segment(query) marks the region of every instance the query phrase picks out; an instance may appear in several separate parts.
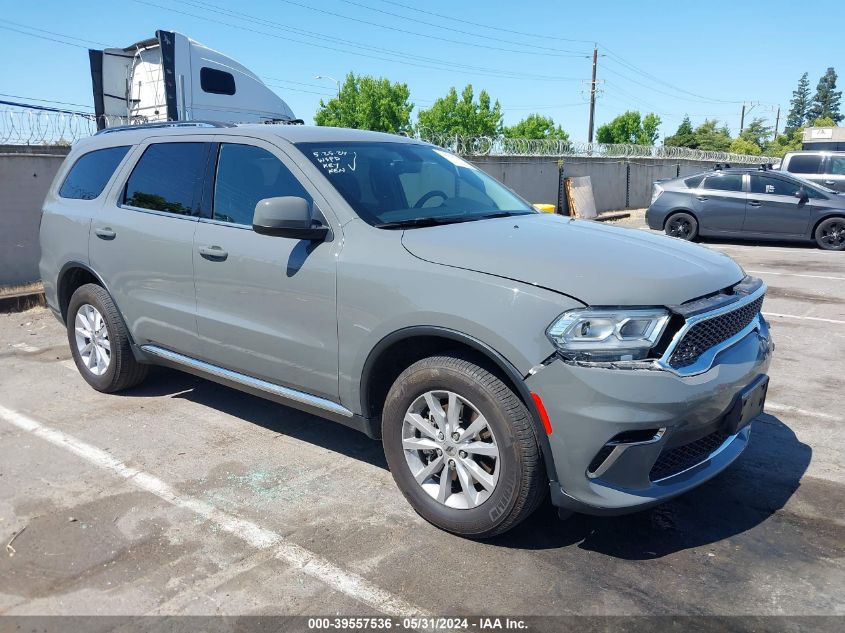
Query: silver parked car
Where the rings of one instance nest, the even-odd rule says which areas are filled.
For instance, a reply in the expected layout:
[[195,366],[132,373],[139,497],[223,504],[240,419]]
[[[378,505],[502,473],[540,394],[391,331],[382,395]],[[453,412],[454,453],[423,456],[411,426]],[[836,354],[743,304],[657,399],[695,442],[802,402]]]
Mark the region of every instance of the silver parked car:
[[665,231],[667,235],[692,241],[699,237],[735,237],[764,240],[787,240],[815,242],[820,248],[830,250],[845,250],[845,195],[790,174],[767,169],[742,168],[738,169],[721,169],[654,183],[652,201],[646,212],[646,220],[651,229]]
[[780,163],[779,169],[799,176],[825,187],[841,192],[845,192],[845,151],[821,151],[812,150],[808,151],[787,152]]
[[167,365],[331,419],[381,439],[395,482],[418,513],[441,528],[474,538],[505,532],[531,513],[549,490],[553,503],[566,511],[613,514],[646,508],[700,485],[728,466],[748,445],[752,420],[762,412],[773,345],[761,309],[766,288],[727,257],[678,240],[535,212],[529,204],[466,161],[442,149],[404,137],[362,131],[286,125],[231,125],[192,123],[105,131],[75,145],[47,194],[41,227],[41,271],[49,306],[66,326],[74,360],[86,382],[101,392],[115,392],[140,384],[152,364]]

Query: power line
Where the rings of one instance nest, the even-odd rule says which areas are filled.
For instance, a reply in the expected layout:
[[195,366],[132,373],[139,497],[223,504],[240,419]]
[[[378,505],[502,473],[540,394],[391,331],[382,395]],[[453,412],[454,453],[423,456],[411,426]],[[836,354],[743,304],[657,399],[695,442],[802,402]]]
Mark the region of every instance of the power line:
[[92,108],[92,106],[87,105],[68,102],[36,98],[24,96],[16,95],[12,94],[0,93],[0,96],[31,101],[34,101],[59,105],[66,105],[79,107]]
[[[476,33],[410,17],[384,10],[351,0],[340,0],[348,4],[376,12],[393,17],[411,21],[418,24],[424,24],[428,26],[477,38],[486,39],[490,38],[485,35],[480,35]],[[588,55],[586,52],[551,48],[540,46],[532,46],[533,50],[525,51],[520,51],[530,54],[537,54],[547,56],[551,54],[557,54],[557,56],[573,56],[584,57]],[[499,38],[496,41],[525,46],[524,42]],[[429,12],[418,10],[423,13],[429,13]],[[551,51],[544,53],[539,51]],[[507,51],[509,49],[498,49]]]
[[[497,51],[498,52],[511,52],[515,53],[548,55],[548,53],[543,53],[536,51],[529,51],[509,49],[496,45],[489,45],[467,42],[439,36],[427,34],[365,20],[342,14],[332,11],[311,6],[290,0],[278,0],[287,4],[362,24],[405,34],[462,45],[469,45],[478,48],[483,48]],[[568,52],[558,54],[555,56],[570,57],[583,57],[584,53],[579,53]]]
[[70,46],[83,49],[89,48],[80,44],[76,44],[41,35],[35,33],[31,33],[11,27],[0,25],[0,29],[3,29],[25,35]]
[[514,79],[548,81],[575,81],[576,79],[563,77],[528,74],[465,65],[446,60],[432,60],[433,63],[442,64],[441,66],[411,61],[407,58],[427,59],[407,55],[398,51],[396,53],[405,58],[397,59],[364,53],[358,50],[349,50],[288,37],[251,28],[184,11],[145,0],[131,0],[137,3],[165,10],[241,30],[317,48],[339,52],[345,55],[354,55],[382,61],[443,71],[470,73],[487,76],[494,76]]
[[379,0],[382,2],[390,5],[399,6],[412,11],[437,17],[447,20],[466,24],[477,27],[529,37],[533,39],[540,37],[544,39],[554,39],[560,41],[572,42],[577,43],[593,44],[595,40],[573,39],[535,33],[531,33],[484,24],[438,13],[422,9],[398,2],[389,0]]

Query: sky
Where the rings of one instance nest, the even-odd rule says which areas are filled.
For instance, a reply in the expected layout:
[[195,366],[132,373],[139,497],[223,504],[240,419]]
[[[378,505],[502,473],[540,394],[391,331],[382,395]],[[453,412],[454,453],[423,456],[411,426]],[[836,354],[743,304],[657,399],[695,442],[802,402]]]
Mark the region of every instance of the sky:
[[322,99],[328,100],[336,91],[334,81],[314,79],[318,75],[342,79],[349,72],[379,76],[408,84],[415,107],[412,118],[455,85],[459,91],[470,82],[477,91],[484,89],[503,106],[505,125],[512,125],[533,111],[553,118],[576,140],[587,140],[589,82],[593,45],[599,45],[596,126],[627,110],[656,113],[662,118],[661,137],[672,134],[686,113],[695,125],[714,117],[737,133],[743,101],[747,104],[747,120],[760,115],[773,125],[777,106],[781,106],[781,130],[793,91],[802,73],[808,71],[812,90],[829,65],[842,74],[838,88],[845,86],[845,39],[828,32],[825,26],[845,24],[845,0],[746,0],[739,2],[588,1],[334,0],[257,0],[234,2],[223,0],[45,0],[34,2],[0,0],[0,56],[0,99],[49,105],[62,101],[81,111],[94,109],[86,48],[122,47],[153,36],[156,29],[176,30],[239,61],[263,79],[309,124]]

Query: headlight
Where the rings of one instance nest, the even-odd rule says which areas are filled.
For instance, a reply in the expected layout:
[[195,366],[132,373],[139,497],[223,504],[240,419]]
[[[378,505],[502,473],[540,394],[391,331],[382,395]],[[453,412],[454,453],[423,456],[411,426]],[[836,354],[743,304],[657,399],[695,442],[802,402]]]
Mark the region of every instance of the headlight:
[[573,360],[592,362],[605,362],[639,360],[646,358],[650,349],[655,346],[663,333],[671,315],[665,309],[611,309],[586,308],[567,311],[550,325],[545,334],[564,355]]

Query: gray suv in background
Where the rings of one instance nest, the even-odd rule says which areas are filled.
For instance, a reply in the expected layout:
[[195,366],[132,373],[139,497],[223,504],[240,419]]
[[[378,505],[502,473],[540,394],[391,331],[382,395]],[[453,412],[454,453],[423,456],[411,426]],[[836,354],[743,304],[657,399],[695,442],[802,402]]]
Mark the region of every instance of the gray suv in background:
[[779,170],[795,174],[815,183],[840,192],[845,192],[845,152],[833,151],[800,151],[796,152],[789,152],[783,157]]
[[281,125],[227,125],[194,123],[107,130],[74,145],[46,198],[41,225],[41,272],[49,306],[66,326],[74,360],[83,378],[99,392],[116,392],[140,384],[152,364],[171,366],[344,424],[382,440],[389,467],[400,490],[420,515],[445,530],[471,537],[487,537],[507,531],[534,510],[547,493],[564,512],[619,513],[646,508],[698,486],[728,466],[748,445],[752,421],[763,409],[772,344],[761,310],[766,287],[725,256],[678,240],[541,213],[482,171],[445,150],[409,138],[363,131]]

